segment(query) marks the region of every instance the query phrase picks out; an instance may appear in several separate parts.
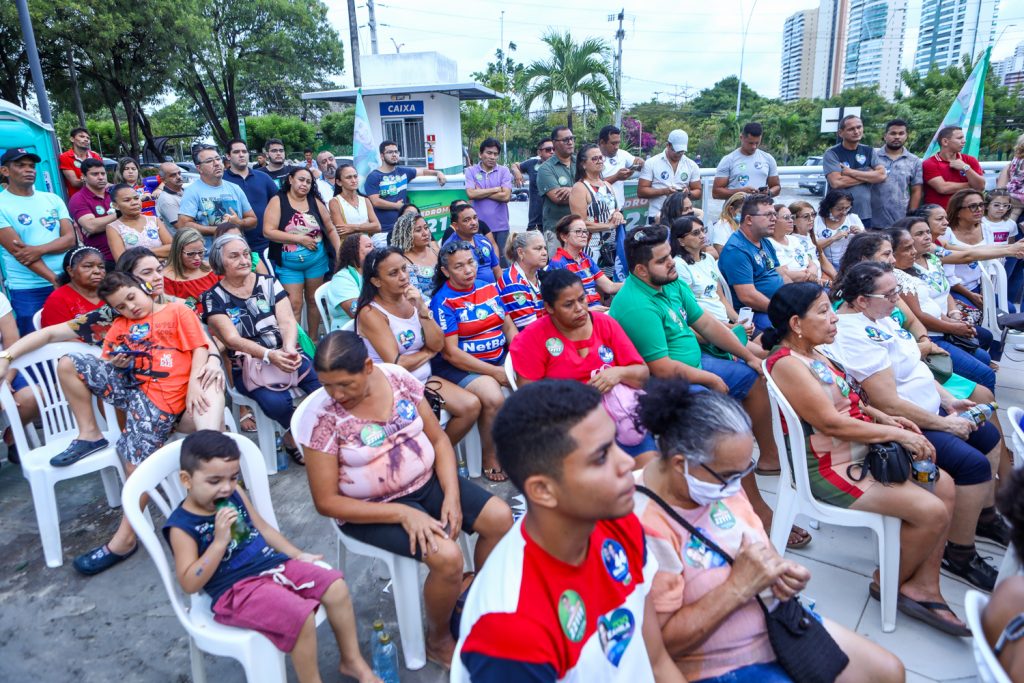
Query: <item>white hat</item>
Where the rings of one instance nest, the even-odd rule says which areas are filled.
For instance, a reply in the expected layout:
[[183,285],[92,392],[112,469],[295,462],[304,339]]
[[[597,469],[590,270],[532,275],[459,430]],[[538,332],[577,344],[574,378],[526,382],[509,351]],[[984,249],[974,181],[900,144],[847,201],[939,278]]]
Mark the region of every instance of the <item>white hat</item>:
[[672,147],[675,152],[686,152],[688,149],[688,134],[684,131],[680,129],[672,130],[668,137],[668,144]]

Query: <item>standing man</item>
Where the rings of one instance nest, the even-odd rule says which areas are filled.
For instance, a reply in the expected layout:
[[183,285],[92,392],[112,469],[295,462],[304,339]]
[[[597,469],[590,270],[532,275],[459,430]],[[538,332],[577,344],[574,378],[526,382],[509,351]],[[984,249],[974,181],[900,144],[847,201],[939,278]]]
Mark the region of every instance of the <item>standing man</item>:
[[279,190],[281,183],[281,179],[292,171],[292,166],[285,164],[285,148],[283,142],[277,138],[269,138],[265,144],[265,150],[267,157],[267,161],[266,165],[257,169],[270,176],[275,182]]
[[465,184],[466,192],[479,219],[488,225],[496,241],[501,259],[504,261],[504,252],[509,230],[509,209],[508,204],[511,199],[512,175],[508,168],[497,163],[500,153],[500,144],[498,140],[488,137],[479,146],[479,163],[465,170]]
[[396,142],[385,140],[379,146],[382,160],[381,166],[368,174],[364,186],[364,191],[374,207],[381,224],[381,232],[371,236],[376,247],[387,246],[389,235],[402,209],[406,204],[409,183],[419,175],[435,176],[439,186],[444,186],[446,178],[442,172],[433,169],[399,166],[400,156],[400,149]]
[[620,148],[621,142],[621,130],[613,125],[606,125],[599,132],[598,146],[605,158],[605,164],[602,174],[605,180],[611,184],[620,212],[625,206],[624,181],[630,178],[643,167],[645,161]]
[[654,224],[659,220],[661,209],[667,196],[679,191],[688,190],[690,199],[694,201],[700,199],[702,193],[699,167],[684,154],[688,148],[688,135],[684,130],[676,129],[669,134],[667,143],[663,152],[647,160],[644,165],[638,181],[637,196],[648,199],[648,222]]
[[738,191],[750,194],[768,194],[774,197],[782,191],[776,161],[773,156],[760,149],[763,133],[762,123],[748,122],[742,129],[740,147],[725,156],[717,166],[712,188],[712,198],[726,200]]
[[733,301],[739,306],[750,307],[754,312],[754,324],[757,329],[764,330],[771,326],[767,314],[767,310],[770,299],[785,282],[777,270],[779,260],[771,243],[767,238],[772,235],[777,218],[771,197],[764,195],[750,195],[743,202],[740,227],[732,234],[724,246],[719,259],[719,269],[731,288]]
[[265,153],[261,152],[257,154],[257,158],[255,168],[258,169],[263,169],[267,164],[267,157]]
[[0,171],[7,183],[7,188],[0,196],[0,255],[6,277],[6,285],[20,336],[24,336],[34,329],[32,321],[33,315],[42,308],[46,299],[55,288],[65,252],[76,244],[71,218],[62,199],[56,194],[35,189],[36,165],[41,161],[40,157],[21,148],[7,149],[0,159]]
[[158,216],[173,236],[177,232],[176,228],[183,189],[183,174],[180,166],[172,162],[164,162],[159,167],[163,188],[156,201],[156,210]]
[[541,230],[543,223],[542,211],[543,205],[543,198],[538,188],[538,168],[554,154],[554,144],[550,138],[543,138],[536,147],[536,156],[522,162],[512,164],[510,168],[516,187],[521,187],[523,183],[523,172],[527,173],[529,180],[529,214],[527,228],[533,230]]
[[85,128],[77,127],[70,132],[71,148],[61,154],[58,159],[58,164],[62,175],[69,200],[84,186],[81,164],[87,159],[94,159],[102,161],[102,157],[91,150],[91,136]]
[[885,181],[885,168],[878,159],[874,149],[867,145],[860,144],[863,137],[863,122],[858,116],[848,115],[839,121],[838,132],[841,142],[825,151],[822,162],[824,173],[830,189],[844,189],[849,191],[853,197],[853,211],[861,220],[865,228],[872,228],[872,193],[871,186]]
[[108,272],[113,270],[113,257],[109,247],[106,235],[106,227],[117,219],[116,211],[111,207],[111,196],[106,190],[108,182],[105,168],[102,161],[90,158],[82,162],[81,168],[84,185],[67,203],[68,212],[77,227],[82,244],[98,249],[107,266]]
[[945,208],[951,196],[959,190],[969,188],[980,192],[984,191],[986,185],[983,170],[975,157],[961,153],[967,139],[961,127],[948,126],[941,129],[938,134],[940,148],[938,152],[924,161],[922,165],[923,180],[925,185],[924,194],[924,202],[938,204]]
[[230,182],[224,183],[224,166],[218,150],[212,147],[203,147],[193,153],[193,161],[200,173],[200,178],[185,190],[180,205],[177,229],[196,228],[204,237],[206,249],[210,248],[217,225],[222,222],[229,222],[240,227],[243,232],[254,229],[257,224],[257,218],[245,194],[240,187]]
[[547,242],[549,254],[554,254],[560,244],[555,235],[555,227],[559,220],[570,213],[569,198],[572,186],[575,182],[576,170],[574,138],[573,132],[567,126],[557,126],[552,133],[554,154],[539,166],[537,173],[538,191],[542,198],[542,225]]
[[875,149],[876,156],[886,171],[886,178],[884,182],[872,186],[872,220],[875,226],[880,228],[889,227],[914,211],[920,206],[922,195],[922,163],[919,157],[908,151],[905,147],[908,136],[908,123],[901,119],[893,119],[886,124],[883,146]]
[[313,150],[310,148],[306,148],[304,151],[304,164],[306,168],[312,172],[321,170],[320,169],[317,162],[313,158]]
[[243,235],[252,252],[262,257],[263,251],[269,246],[269,242],[263,234],[262,227],[263,215],[270,200],[278,191],[277,185],[267,174],[255,172],[248,167],[249,153],[246,143],[238,138],[228,141],[228,156],[229,168],[225,169],[222,179],[241,188],[256,218],[255,227],[243,231]]
[[316,161],[319,171],[313,171],[315,181],[321,196],[322,201],[326,204],[334,196],[335,190],[335,178],[337,171],[337,165],[335,157],[330,151],[325,150],[317,154]]

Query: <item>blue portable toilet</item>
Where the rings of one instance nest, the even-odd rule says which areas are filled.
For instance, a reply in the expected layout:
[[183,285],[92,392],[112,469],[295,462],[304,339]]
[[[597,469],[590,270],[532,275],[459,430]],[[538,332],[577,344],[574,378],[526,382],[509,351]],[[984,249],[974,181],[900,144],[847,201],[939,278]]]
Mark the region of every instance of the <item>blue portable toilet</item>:
[[59,168],[54,143],[54,131],[52,126],[45,124],[25,110],[5,100],[0,100],[0,156],[9,148],[23,148],[39,156],[42,162],[37,165],[36,189],[55,193],[67,200]]

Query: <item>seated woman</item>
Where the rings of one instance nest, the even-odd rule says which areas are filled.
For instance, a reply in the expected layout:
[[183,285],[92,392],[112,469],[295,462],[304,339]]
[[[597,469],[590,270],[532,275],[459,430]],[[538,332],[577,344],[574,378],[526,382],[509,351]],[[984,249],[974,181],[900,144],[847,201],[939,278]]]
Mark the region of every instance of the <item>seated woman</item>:
[[585,252],[589,242],[590,235],[583,218],[575,214],[569,214],[558,221],[555,227],[555,235],[561,245],[550,259],[547,269],[565,268],[580,276],[587,294],[589,307],[593,310],[604,311],[608,309],[601,304],[601,294],[608,296],[615,294],[622,286],[622,282],[613,282],[590,258]]
[[[955,636],[969,636],[969,631],[948,606],[940,593],[939,571],[955,497],[952,479],[941,471],[931,493],[909,481],[881,487],[869,472],[860,480],[852,479],[849,466],[863,467],[869,444],[891,442],[900,443],[915,460],[934,460],[935,450],[913,422],[903,417],[892,417],[864,403],[846,380],[842,368],[817,348],[835,341],[837,318],[823,289],[816,283],[785,284],[772,298],[768,311],[773,327],[765,333],[769,346],[782,345],[767,361],[769,373],[804,424],[808,473],[815,498],[830,505],[898,517],[902,522],[900,534],[899,611]],[[879,600],[877,573],[869,593]]]
[[429,306],[418,289],[410,281],[407,262],[399,249],[395,246],[373,250],[365,259],[363,284],[357,307],[357,332],[364,340],[371,360],[376,363],[393,363],[405,369],[426,386],[433,385],[444,400],[444,407],[451,417],[444,428],[452,444],[458,444],[478,420],[481,408],[479,400],[472,393],[440,377],[431,375],[431,360],[444,348],[444,334],[432,317]]
[[548,257],[545,238],[541,232],[535,230],[510,233],[506,245],[506,258],[510,265],[503,273],[497,284],[504,307],[519,330],[523,329],[546,313],[540,292],[539,272],[544,270],[548,262]]
[[[298,464],[303,464],[301,455],[289,430],[294,406],[289,388],[281,389],[277,383],[282,375],[294,375],[293,384],[308,395],[320,387],[310,359],[300,351],[297,342],[297,326],[290,303],[280,283],[272,277],[254,274],[251,267],[251,252],[244,238],[229,233],[215,240],[211,248],[210,263],[212,271],[223,278],[202,296],[203,319],[211,331],[227,348],[232,364],[231,372],[235,390],[255,400],[266,415],[278,423],[285,431],[283,446],[286,453]],[[262,382],[260,365],[251,369],[243,381],[243,371],[247,365],[255,365],[255,361],[262,361],[262,365],[272,365],[277,371],[273,389]]]
[[445,334],[445,343],[440,356],[431,363],[434,374],[476,395],[482,405],[478,423],[481,442],[483,474],[490,481],[504,481],[508,478],[498,465],[491,427],[498,411],[504,403],[503,387],[510,387],[503,365],[507,343],[517,334],[517,329],[503,307],[496,284],[477,280],[477,261],[472,243],[452,241],[441,249],[431,308],[435,320]]
[[170,251],[171,235],[167,229],[155,215],[143,212],[141,199],[135,188],[123,183],[114,186],[110,191],[112,206],[121,216],[106,227],[106,236],[114,261],[128,248],[139,246],[148,248],[161,258],[166,257]]
[[[1024,647],[1020,642],[1024,620],[1024,575],[1018,573],[1001,581],[992,594],[991,598],[982,615],[982,625],[985,637],[1003,669],[1012,681],[1024,680]],[[1009,476],[999,495],[998,503],[1000,511],[1010,524],[1012,545],[1018,565],[1024,564],[1024,470],[1018,469]]]
[[57,280],[58,287],[44,302],[40,320],[41,328],[68,321],[82,314],[99,308],[103,303],[96,291],[106,272],[105,265],[100,251],[94,247],[81,246],[66,253],[62,266],[62,271]]
[[[648,367],[618,322],[606,314],[588,310],[587,299],[579,276],[566,270],[544,272],[541,284],[541,293],[547,315],[525,328],[512,342],[510,352],[519,386],[544,379],[569,379],[593,385],[605,395],[619,384],[635,389],[641,389],[649,377]],[[645,435],[642,441],[629,446],[618,438],[619,447],[635,458],[636,466],[640,467],[655,455],[655,444],[650,435]]]
[[326,292],[327,305],[330,318],[330,330],[338,330],[350,322],[356,315],[356,304],[363,284],[362,271],[365,258],[374,248],[372,238],[364,233],[355,233],[346,237],[339,251],[337,271],[330,280]]
[[836,268],[824,257],[815,240],[814,225],[817,213],[811,204],[802,200],[791,203],[788,207],[793,218],[793,236],[805,242],[809,250],[813,251],[823,284],[827,284],[836,278]]
[[[705,683],[736,682],[778,682],[792,680],[777,662],[769,640],[763,612],[756,599],[759,593],[770,591],[776,599],[787,600],[802,591],[812,576],[804,566],[776,554],[762,524],[740,486],[741,478],[753,470],[751,424],[742,406],[724,394],[713,392],[690,393],[686,381],[653,379],[639,402],[639,420],[656,438],[661,456],[647,465],[637,481],[670,507],[670,514],[642,490],[635,493],[635,512],[645,530],[648,551],[657,559],[658,569],[649,588],[665,645],[687,680]],[[840,683],[856,681],[901,682],[906,676],[900,660],[880,646],[824,617],[820,620],[850,661],[836,680]],[[729,565],[677,520],[683,519],[736,559],[736,565]]]
[[923,362],[913,335],[900,327],[890,316],[899,298],[899,287],[890,267],[866,261],[850,268],[835,288],[843,302],[839,310],[838,333],[830,351],[875,407],[889,415],[906,418],[918,426],[936,449],[936,465],[950,474],[956,486],[956,505],[942,562],[943,568],[979,588],[991,591],[998,572],[977,553],[974,541],[976,534],[1005,544],[1008,534],[1005,523],[995,511],[992,475],[1000,453],[1000,435],[994,426],[986,422],[979,426],[959,414],[975,405],[972,401],[956,399],[938,385]]
[[[18,342],[20,338],[10,303],[6,296],[0,290],[0,369],[0,382],[6,380],[9,384],[18,408],[18,418],[24,425],[32,422],[38,415],[38,409],[33,393],[24,377],[15,371],[8,371],[9,361],[14,357],[8,357],[4,351],[5,347],[10,347]],[[7,458],[9,462],[16,464],[20,463],[10,426],[3,432],[3,441],[7,448]]]
[[[244,238],[244,234],[241,227],[233,223],[225,221],[217,225],[214,234],[214,239],[225,234],[235,234]],[[251,253],[253,272],[262,275],[271,275],[266,266],[256,253]]]
[[813,230],[818,248],[833,267],[838,269],[848,244],[848,240],[855,234],[864,230],[863,221],[852,211],[853,197],[847,190],[837,189],[828,191],[819,204],[818,213],[813,226]]
[[745,192],[736,192],[723,204],[718,221],[713,224],[706,235],[706,243],[716,248],[714,254],[717,258],[726,243],[739,226],[742,205],[747,196]]
[[439,247],[434,240],[426,220],[416,211],[403,212],[397,220],[390,235],[391,245],[400,249],[408,264],[409,275],[412,282],[420,291],[425,299],[429,301],[433,294],[434,280],[437,264]]
[[156,217],[155,202],[158,193],[155,189],[152,194],[147,189],[138,164],[134,158],[124,157],[118,161],[113,180],[114,185],[124,184],[132,188],[136,193],[140,201],[141,213]]
[[774,248],[780,262],[776,269],[787,282],[818,282],[821,276],[818,264],[817,251],[810,239],[795,233],[794,218],[790,208],[778,203],[774,208],[777,218],[772,236],[767,238]]
[[207,254],[203,237],[194,227],[177,231],[171,245],[171,251],[164,270],[164,288],[168,295],[181,299],[201,317],[203,311],[201,305],[202,295],[219,282],[220,277],[213,272],[205,260]]
[[423,589],[427,626],[427,658],[449,667],[455,645],[449,624],[458,597],[463,591],[464,559],[456,539],[463,529],[479,534],[474,554],[475,569],[480,570],[492,549],[512,525],[511,511],[504,501],[458,475],[454,452],[424,396],[422,384],[398,365],[372,363],[363,342],[353,331],[332,331],[320,341],[314,363],[326,391],[305,408],[296,436],[307,458],[310,489],[317,512],[336,520],[343,534],[401,556],[414,558],[427,564],[428,574]]

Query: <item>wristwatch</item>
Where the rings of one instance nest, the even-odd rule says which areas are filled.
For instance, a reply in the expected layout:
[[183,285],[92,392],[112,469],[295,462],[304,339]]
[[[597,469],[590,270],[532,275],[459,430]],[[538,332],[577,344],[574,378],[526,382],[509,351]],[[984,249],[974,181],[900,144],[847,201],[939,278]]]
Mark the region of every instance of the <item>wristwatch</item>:
[[8,350],[4,349],[0,349],[0,360],[6,360],[9,362],[13,361],[14,359],[13,355]]

